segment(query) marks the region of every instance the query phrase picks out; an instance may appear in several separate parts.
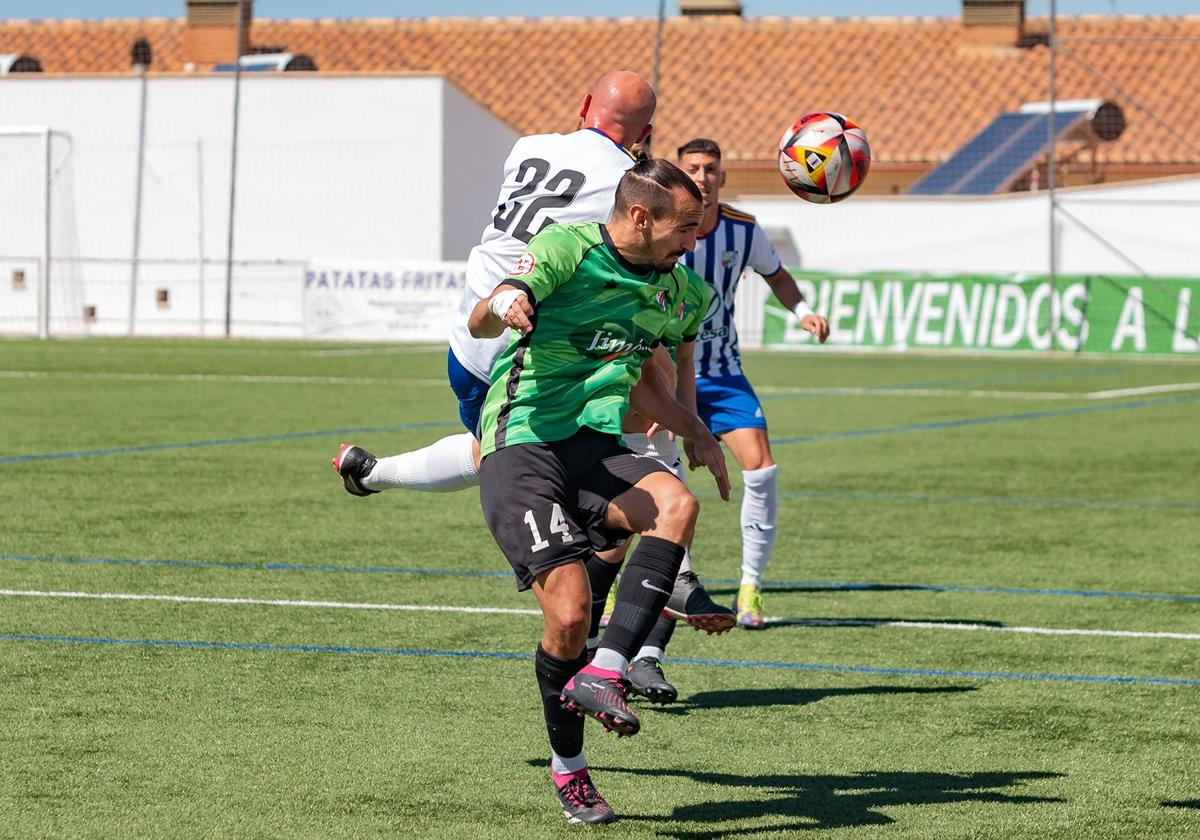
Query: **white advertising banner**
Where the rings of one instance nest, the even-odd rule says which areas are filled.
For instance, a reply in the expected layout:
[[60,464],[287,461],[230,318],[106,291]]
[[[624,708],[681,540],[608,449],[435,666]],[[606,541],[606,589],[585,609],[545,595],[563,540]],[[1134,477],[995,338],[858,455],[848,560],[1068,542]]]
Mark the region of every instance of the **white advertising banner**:
[[466,262],[363,261],[365,260],[321,260],[311,262],[305,279],[303,335],[310,338],[425,343],[445,343],[465,285]]

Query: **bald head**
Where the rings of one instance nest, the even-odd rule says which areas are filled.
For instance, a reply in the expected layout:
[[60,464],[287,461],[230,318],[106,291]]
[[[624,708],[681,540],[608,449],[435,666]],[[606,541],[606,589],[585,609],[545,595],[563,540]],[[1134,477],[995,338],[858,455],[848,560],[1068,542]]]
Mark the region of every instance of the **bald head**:
[[655,93],[647,81],[639,75],[630,71],[610,71],[601,77],[584,100],[580,113],[583,127],[599,129],[627,148],[649,136],[656,103]]

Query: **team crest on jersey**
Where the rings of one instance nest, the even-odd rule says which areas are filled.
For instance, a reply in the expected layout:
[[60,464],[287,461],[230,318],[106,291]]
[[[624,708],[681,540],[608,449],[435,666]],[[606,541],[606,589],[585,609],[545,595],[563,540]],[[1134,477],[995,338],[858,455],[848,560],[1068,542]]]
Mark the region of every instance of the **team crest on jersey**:
[[667,290],[661,290],[656,296],[656,301],[659,307],[664,311],[669,311],[669,296]]
[[737,251],[724,251],[721,256],[721,263],[723,268],[730,268],[735,264],[737,256]]
[[676,319],[683,320],[686,310],[686,302],[682,300],[681,301],[676,311]]
[[526,252],[520,258],[509,272],[507,276],[519,276],[528,275],[533,269],[537,260],[532,253]]

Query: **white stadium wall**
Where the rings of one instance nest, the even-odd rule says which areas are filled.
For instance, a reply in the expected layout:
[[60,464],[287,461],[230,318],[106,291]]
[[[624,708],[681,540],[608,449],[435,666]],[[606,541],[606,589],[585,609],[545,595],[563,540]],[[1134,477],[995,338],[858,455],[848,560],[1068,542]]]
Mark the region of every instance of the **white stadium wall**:
[[[1021,272],[1045,274],[1049,263],[1049,210],[1045,193],[1026,193],[976,198],[886,198],[859,196],[835,205],[816,205],[788,198],[748,198],[735,202],[739,209],[755,214],[776,239],[785,230],[801,259],[799,267],[812,270],[1010,273]],[[1200,238],[1195,234],[1200,217],[1200,178],[1182,178],[1101,187],[1070,189],[1059,192],[1058,271],[1065,274],[1106,273],[1125,275],[1135,273],[1130,261],[1150,275],[1200,276]],[[1066,218],[1066,212],[1075,217],[1094,233]]]
[[[461,263],[490,218],[505,157],[517,135],[512,129],[438,76],[244,75],[238,165],[232,313],[234,335],[442,341],[463,281]],[[51,334],[124,334],[129,328],[140,81],[139,77],[32,77],[0,80],[0,332],[31,334],[37,325],[39,275],[44,238],[44,144],[38,136],[2,136],[5,126],[50,126],[53,136]],[[222,334],[233,82],[226,74],[148,78],[141,236],[134,331],[139,334]],[[1048,209],[1044,193],[975,198],[858,197],[834,206],[811,205],[794,198],[744,198],[734,204],[760,218],[789,266],[829,273],[866,271],[1045,275],[1049,264]],[[1200,276],[1200,179],[1188,178],[1060,191],[1057,272],[1185,278]],[[766,284],[749,277],[739,291],[739,332],[748,347],[763,337]]]
[[[242,81],[234,243],[235,259],[255,263],[235,268],[234,332],[259,335],[301,335],[305,264],[391,261],[398,276],[405,264],[464,259],[490,214],[505,155],[517,137],[511,128],[437,76],[349,77],[301,74],[244,75]],[[51,290],[57,332],[125,333],[128,320],[141,80],[137,78],[40,77],[0,81],[0,131],[7,126],[48,126],[55,131],[53,204]],[[233,85],[230,75],[147,78],[146,128],[136,332],[197,334],[202,310],[207,334],[219,333],[223,317]],[[44,237],[41,139],[0,137],[0,332],[32,332],[35,322],[36,288]],[[18,291],[8,279],[16,267],[30,280]],[[80,325],[82,307],[95,306],[97,321]],[[162,287],[169,289],[166,307],[154,297]]]

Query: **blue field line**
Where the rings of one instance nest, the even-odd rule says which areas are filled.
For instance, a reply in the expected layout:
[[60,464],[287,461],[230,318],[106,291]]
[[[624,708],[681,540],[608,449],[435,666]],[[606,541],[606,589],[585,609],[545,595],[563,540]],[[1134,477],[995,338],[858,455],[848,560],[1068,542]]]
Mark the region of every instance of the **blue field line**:
[[1039,373],[975,378],[935,380],[904,383],[885,387],[896,389],[920,389],[932,387],[976,387],[1004,383],[1008,384],[1041,381],[1049,381],[1119,375],[1127,372],[1125,367],[1112,367],[1080,371],[1076,370],[1043,372]]
[[[0,561],[88,565],[145,566],[261,571],[276,571],[466,577],[514,579],[511,571],[500,570],[415,568],[269,562],[261,563],[151,559],[126,559],[72,556],[0,554]],[[1200,595],[1069,589],[909,583],[767,580],[762,582],[765,589],[806,589],[840,591],[914,591],[1081,597],[1200,603]],[[703,582],[709,585],[738,585],[740,578],[705,578]]]
[[1174,397],[1068,408],[1023,412],[1007,415],[997,415],[865,429],[792,436],[771,439],[771,445],[783,445],[874,436],[919,431],[932,431],[955,428],[1093,414],[1114,411],[1150,408],[1200,401],[1200,394],[1188,394]]
[[[80,458],[133,454],[166,450],[265,443],[308,438],[427,429],[460,425],[449,421],[335,429],[170,443],[148,444],[111,448],[0,456],[0,465]],[[875,428],[775,438],[770,441],[774,445],[782,445],[934,430],[1078,415],[1120,410],[1148,408],[1200,400],[1200,394],[1189,394],[1176,397],[1041,411]]]
[[261,571],[290,571],[404,575],[488,577],[514,578],[511,570],[466,570],[361,566],[349,566],[330,564],[308,564],[277,562],[254,563],[231,561],[202,561],[159,559],[129,559],[77,556],[0,554],[0,561],[31,562],[85,565],[144,566]]
[[148,444],[100,449],[4,456],[0,456],[0,464],[6,464],[141,453],[164,450],[266,443],[298,439],[333,436],[344,436],[435,428],[460,425],[456,422],[438,421],[434,422],[397,424],[383,426],[371,426],[217,439],[172,443]]
[[[0,634],[0,640],[6,641],[67,644],[152,647],[238,651],[320,653],[367,655],[532,660],[533,654],[522,653],[304,644],[292,644],[84,637],[48,635]],[[834,672],[892,676],[923,676],[927,677],[1094,683],[1134,685],[1200,686],[1200,679],[1011,672],[963,671],[945,669],[889,668],[867,666],[742,660],[673,659],[672,663],[710,667],[731,667]]]

